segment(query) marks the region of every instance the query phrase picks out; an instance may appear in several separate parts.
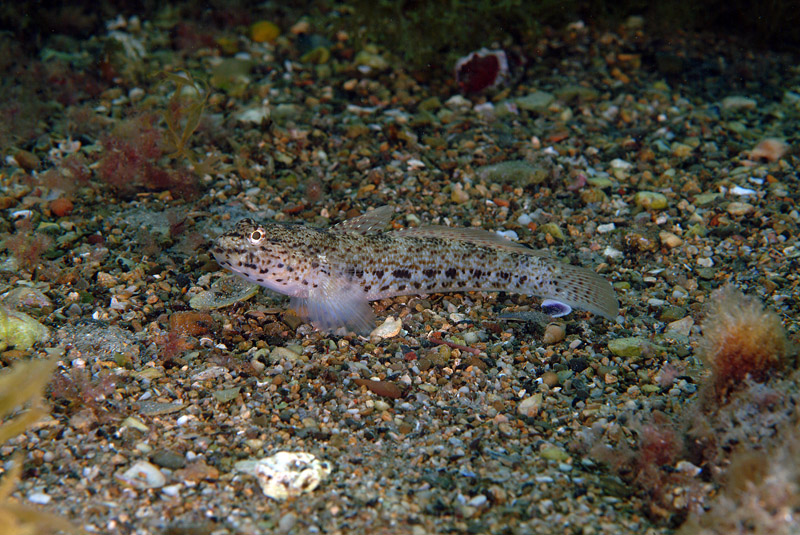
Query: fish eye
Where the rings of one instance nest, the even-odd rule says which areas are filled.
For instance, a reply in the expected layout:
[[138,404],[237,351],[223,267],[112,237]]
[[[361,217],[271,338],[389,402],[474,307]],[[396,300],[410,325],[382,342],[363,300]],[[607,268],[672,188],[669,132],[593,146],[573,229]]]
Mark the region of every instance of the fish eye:
[[264,237],[264,231],[261,229],[257,229],[252,231],[248,238],[251,244],[255,245],[262,241]]

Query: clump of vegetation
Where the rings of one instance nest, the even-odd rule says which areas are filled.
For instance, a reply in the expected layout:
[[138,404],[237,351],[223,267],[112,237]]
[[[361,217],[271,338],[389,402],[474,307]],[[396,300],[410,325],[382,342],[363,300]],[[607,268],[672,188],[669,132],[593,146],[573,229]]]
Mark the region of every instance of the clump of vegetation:
[[792,535],[797,533],[797,513],[800,508],[800,472],[796,461],[800,453],[800,439],[796,428],[771,451],[749,451],[736,454],[730,464],[719,493],[704,513],[691,515],[679,531],[678,535],[725,535],[734,533],[742,535]]
[[83,421],[106,423],[114,419],[111,413],[104,406],[103,402],[109,395],[113,393],[116,385],[116,377],[108,374],[97,378],[93,378],[90,371],[84,368],[74,368],[64,374],[56,374],[50,386],[50,394],[55,406],[64,412],[71,415],[83,412],[85,417]]
[[[589,453],[593,458],[607,465],[613,473],[635,489],[647,495],[649,508],[648,513],[652,518],[663,520],[669,518],[676,513],[684,513],[693,498],[693,488],[696,484],[692,476],[675,469],[676,465],[687,456],[686,434],[677,423],[664,413],[656,411],[650,415],[648,420],[632,426],[636,433],[636,440],[632,446],[622,443],[613,448],[601,443],[596,443]],[[678,487],[683,488],[688,501],[675,503],[673,492]]]
[[17,232],[5,238],[2,247],[14,256],[21,268],[32,271],[40,265],[42,255],[52,247],[54,243],[53,239],[47,235],[33,230],[33,226],[30,220],[23,220],[17,223]]
[[[42,401],[42,395],[45,387],[51,376],[55,361],[51,360],[19,362],[13,368],[0,375],[0,419],[5,419],[12,415],[17,414],[0,425],[0,444],[21,433],[46,414]],[[13,466],[0,482],[0,524],[3,528],[3,533],[10,535],[35,535],[62,531],[77,532],[77,530],[60,517],[44,512],[39,509],[21,504],[13,500],[11,496],[22,469],[22,455],[15,454]],[[21,407],[29,407],[26,411],[20,412]]]
[[105,152],[98,165],[98,176],[123,195],[131,195],[140,190],[173,190],[180,194],[189,195],[195,191],[196,182],[192,173],[184,169],[173,170],[165,167],[161,161],[165,147],[161,129],[157,126],[158,118],[152,114],[143,114],[123,121],[108,135],[101,141]]
[[187,159],[194,164],[196,160],[195,153],[188,147],[188,142],[200,124],[205,107],[208,91],[188,76],[167,72],[163,73],[164,82],[174,84],[175,88],[163,114],[163,118],[166,124],[166,145],[168,150],[172,151],[168,157],[178,159]]
[[743,382],[746,377],[760,382],[765,380],[770,373],[783,367],[787,358],[789,346],[781,320],[775,313],[765,309],[757,299],[747,297],[733,287],[726,286],[713,294],[711,308],[703,324],[703,336],[697,351],[711,371],[714,390],[718,398],[725,396]]

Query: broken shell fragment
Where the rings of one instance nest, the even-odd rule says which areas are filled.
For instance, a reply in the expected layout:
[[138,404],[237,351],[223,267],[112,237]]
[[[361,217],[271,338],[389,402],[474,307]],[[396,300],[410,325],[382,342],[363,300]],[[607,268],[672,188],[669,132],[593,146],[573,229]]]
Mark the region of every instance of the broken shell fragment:
[[236,468],[243,472],[249,473],[257,477],[265,495],[276,500],[283,500],[313,491],[330,473],[332,469],[330,463],[318,460],[313,454],[301,452],[291,452],[281,451],[269,457],[254,461],[243,461],[236,464]]
[[506,53],[502,50],[491,50],[483,48],[458,59],[455,65],[455,76],[462,93],[476,93],[496,86],[506,80],[509,74],[508,59]]

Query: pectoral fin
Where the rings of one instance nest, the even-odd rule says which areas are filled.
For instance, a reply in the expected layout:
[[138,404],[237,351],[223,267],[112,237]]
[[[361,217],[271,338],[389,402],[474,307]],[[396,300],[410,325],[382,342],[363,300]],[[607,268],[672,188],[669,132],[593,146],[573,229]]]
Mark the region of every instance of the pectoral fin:
[[342,327],[361,335],[368,335],[375,327],[375,317],[363,291],[344,277],[331,276],[323,280],[318,287],[310,291],[307,297],[301,298],[292,298],[291,305],[300,316],[305,318],[321,331],[330,332]]

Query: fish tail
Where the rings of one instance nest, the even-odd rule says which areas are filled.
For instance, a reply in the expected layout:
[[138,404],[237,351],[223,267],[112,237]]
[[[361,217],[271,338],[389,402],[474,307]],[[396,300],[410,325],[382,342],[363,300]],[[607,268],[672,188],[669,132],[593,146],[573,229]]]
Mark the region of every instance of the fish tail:
[[555,300],[566,304],[574,308],[582,309],[615,321],[619,312],[619,304],[612,286],[607,280],[591,270],[581,267],[568,264],[550,258],[541,258],[547,271],[549,280],[545,280],[536,293],[547,299]]

